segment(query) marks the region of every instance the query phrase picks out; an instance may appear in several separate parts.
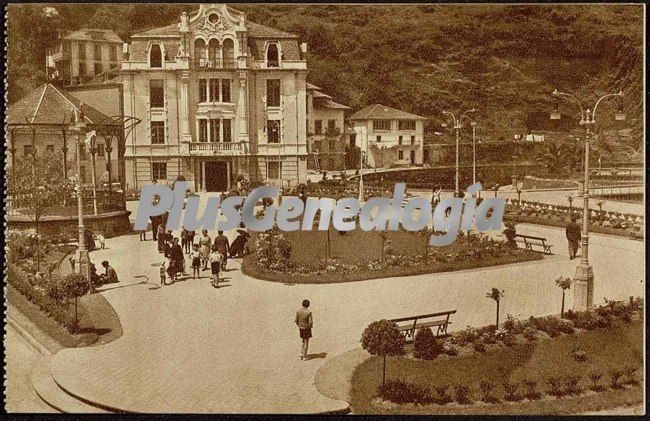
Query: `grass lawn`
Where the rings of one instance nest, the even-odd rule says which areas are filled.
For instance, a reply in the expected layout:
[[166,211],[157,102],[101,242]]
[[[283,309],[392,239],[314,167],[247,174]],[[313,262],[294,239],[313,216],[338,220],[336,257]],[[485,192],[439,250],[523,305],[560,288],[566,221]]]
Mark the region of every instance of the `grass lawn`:
[[[515,255],[495,256],[479,259],[471,259],[455,262],[432,262],[413,266],[394,266],[373,270],[364,268],[370,261],[381,259],[382,239],[377,231],[352,230],[343,235],[333,229],[329,231],[330,243],[330,261],[346,264],[357,264],[363,266],[353,271],[338,271],[313,274],[292,273],[288,274],[271,272],[256,265],[254,254],[245,256],[242,269],[246,275],[271,281],[289,283],[330,283],[356,281],[379,278],[451,271],[499,265],[534,260],[540,260],[544,257],[539,253],[521,250]],[[327,256],[327,231],[297,231],[284,233],[291,244],[291,254],[290,261],[297,267],[303,267],[316,270],[324,264]],[[391,254],[400,255],[422,256],[425,248],[425,237],[419,234],[400,230],[398,231],[387,231],[387,248]],[[448,246],[428,249],[447,254],[457,252],[469,247],[459,239]]]
[[[635,404],[643,401],[643,387],[627,386],[622,389],[609,389],[602,392],[585,392],[581,395],[567,396],[558,399],[546,396],[542,400],[511,403],[503,401],[503,388],[499,385],[504,381],[514,381],[533,380],[538,382],[538,390],[544,393],[548,390],[547,378],[555,376],[580,376],[580,387],[586,391],[590,383],[588,374],[595,371],[603,374],[600,385],[609,385],[609,369],[621,369],[628,364],[642,369],[636,372],[637,380],[642,381],[643,347],[643,321],[637,321],[611,328],[592,331],[585,331],[572,335],[562,335],[555,338],[519,344],[509,348],[500,348],[470,355],[454,357],[442,356],[433,361],[418,360],[408,357],[392,357],[387,360],[387,379],[399,379],[428,386],[432,389],[439,385],[449,385],[452,397],[454,384],[470,386],[470,395],[473,401],[479,401],[478,381],[489,381],[498,386],[492,392],[501,402],[494,404],[477,403],[470,405],[410,405],[382,404],[375,400],[381,380],[382,357],[372,357],[357,367],[353,375],[350,395],[352,412],[359,414],[499,414],[507,415],[522,414],[573,414]],[[587,359],[583,362],[576,361],[571,353],[575,349],[586,351]]]

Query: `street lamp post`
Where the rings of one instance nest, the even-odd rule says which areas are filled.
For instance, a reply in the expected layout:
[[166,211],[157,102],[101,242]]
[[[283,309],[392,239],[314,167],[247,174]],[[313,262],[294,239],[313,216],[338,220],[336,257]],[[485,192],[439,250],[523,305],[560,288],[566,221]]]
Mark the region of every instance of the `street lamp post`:
[[91,176],[93,196],[93,207],[94,215],[98,214],[97,198],[96,177],[96,156],[97,150],[94,135],[90,140],[90,146],[89,150],[91,157]]
[[73,118],[72,116],[73,125],[72,130],[75,134],[76,153],[77,185],[78,219],[78,246],[76,254],[75,266],[76,272],[83,275],[87,280],[89,284],[91,293],[94,290],[91,279],[89,254],[85,244],[85,230],[83,216],[83,201],[82,190],[81,167],[81,134],[85,131],[86,125],[84,118],[83,113],[73,109]]
[[455,171],[455,197],[460,197],[459,176],[459,152],[460,130],[462,128],[461,123],[462,118],[465,117],[470,118],[465,114],[475,112],[475,109],[471,108],[473,109],[468,110],[461,114],[457,119],[454,113],[447,111],[443,111],[443,115],[447,114],[451,116],[453,121],[453,129],[455,129],[456,136]]
[[[476,134],[476,123],[477,122],[473,121],[470,123],[472,127],[472,135],[473,155],[473,181],[472,185],[476,183]],[[480,195],[480,190],[479,193]]]
[[[589,157],[590,141],[593,135],[592,127],[596,124],[595,117],[597,108],[601,101],[608,98],[617,97],[621,99],[619,111],[615,114],[615,120],[620,121],[625,121],[625,115],[623,111],[622,102],[623,93],[620,91],[614,94],[607,94],[600,97],[596,102],[592,111],[583,107],[581,102],[575,95],[568,93],[560,92],[556,89],[553,93],[554,96],[559,96],[568,97],[578,104],[581,114],[580,125],[586,127],[585,140],[584,170],[583,209],[583,226],[581,240],[582,253],[580,262],[576,269],[574,280],[575,285],[574,290],[574,309],[578,311],[583,311],[593,306],[594,279],[593,268],[589,265],[588,254],[589,233],[588,232],[589,210]],[[556,120],[560,118],[560,113],[553,113],[550,118]]]

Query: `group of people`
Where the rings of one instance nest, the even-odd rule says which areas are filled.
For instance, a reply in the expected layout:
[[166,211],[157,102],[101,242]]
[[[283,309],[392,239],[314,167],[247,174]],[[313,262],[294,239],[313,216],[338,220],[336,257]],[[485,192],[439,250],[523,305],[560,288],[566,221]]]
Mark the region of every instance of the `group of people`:
[[173,283],[179,275],[185,275],[185,255],[187,253],[192,270],[192,279],[201,278],[201,271],[210,270],[212,279],[211,283],[215,288],[219,288],[220,272],[226,269],[228,258],[241,257],[246,253],[247,249],[248,234],[242,225],[238,230],[238,235],[232,244],[222,231],[218,231],[217,235],[213,240],[207,230],[203,230],[197,241],[195,232],[183,228],[180,235],[180,243],[178,238],[173,236],[172,231],[166,230],[163,225],[159,225],[157,234],[158,248],[159,253],[163,253],[167,260],[162,262],[160,266],[160,279],[161,285],[168,285],[167,278]]

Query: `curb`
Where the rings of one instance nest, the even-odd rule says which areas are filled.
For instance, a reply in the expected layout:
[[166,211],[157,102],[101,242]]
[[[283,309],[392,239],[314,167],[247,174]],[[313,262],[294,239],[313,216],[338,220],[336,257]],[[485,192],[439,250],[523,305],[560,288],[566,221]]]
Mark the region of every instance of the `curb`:
[[48,349],[40,342],[30,333],[24,328],[11,316],[7,313],[6,315],[8,324],[18,332],[37,352],[43,356],[48,357],[54,354]]

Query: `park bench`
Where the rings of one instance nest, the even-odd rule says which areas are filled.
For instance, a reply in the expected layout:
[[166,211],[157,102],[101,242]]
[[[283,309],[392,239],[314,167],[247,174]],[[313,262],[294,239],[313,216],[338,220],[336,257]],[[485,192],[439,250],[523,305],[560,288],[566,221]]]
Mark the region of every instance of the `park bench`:
[[[449,319],[452,314],[456,313],[456,310],[447,311],[422,315],[392,319],[390,321],[397,323],[400,331],[407,341],[413,341],[417,330],[418,329],[427,327],[436,328],[435,336],[446,336],[448,325],[452,323]],[[404,324],[399,324],[403,322],[409,322]]]
[[551,249],[552,245],[547,244],[548,239],[541,237],[531,236],[519,234],[514,235],[514,241],[518,243],[523,243],[526,249],[533,251],[533,246],[541,246],[544,254],[552,255]]

